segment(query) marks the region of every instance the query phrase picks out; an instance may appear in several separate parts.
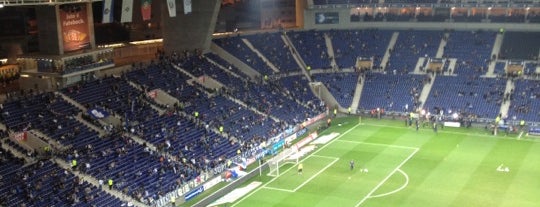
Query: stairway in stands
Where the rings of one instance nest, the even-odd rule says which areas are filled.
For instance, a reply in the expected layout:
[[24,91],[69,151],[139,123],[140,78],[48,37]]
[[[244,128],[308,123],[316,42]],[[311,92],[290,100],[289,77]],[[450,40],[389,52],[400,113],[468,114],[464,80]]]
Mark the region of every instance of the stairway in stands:
[[383,69],[381,70],[385,70],[386,68],[386,66],[390,58],[390,49],[393,49],[397,41],[399,34],[399,32],[394,32],[392,35],[385,53],[381,61],[380,66]]
[[249,48],[259,56],[274,72],[278,73],[280,72],[278,68],[270,61],[257,49],[253,46],[250,41],[246,39],[242,39],[242,40],[248,47]]
[[420,108],[423,108],[426,101],[430,93],[432,87],[437,75],[436,74],[432,74],[434,75],[431,75],[431,81],[425,84],[422,90],[420,95],[419,100],[421,104],[420,103]]
[[[504,34],[500,33],[498,33],[495,40],[491,54],[491,57],[498,57],[498,55],[500,51],[504,37]],[[495,77],[495,73],[496,61],[498,58],[494,59],[493,58],[488,67],[488,70],[486,74],[486,77]]]
[[362,80],[362,76],[360,75],[358,78],[358,80],[353,98],[351,105],[351,109],[352,113],[356,113],[356,112],[358,108],[362,92],[364,83],[365,81]]
[[335,57],[332,41],[331,37],[326,33],[324,35],[327,51],[329,57],[331,57],[331,65],[333,69],[339,69],[339,67],[336,62]]
[[[508,112],[511,104],[511,100],[507,100],[501,104],[500,112],[503,116],[504,117],[508,115]],[[508,78],[506,85],[505,92],[503,93],[507,94],[511,94],[510,93],[515,87],[515,85],[513,81],[509,79]]]

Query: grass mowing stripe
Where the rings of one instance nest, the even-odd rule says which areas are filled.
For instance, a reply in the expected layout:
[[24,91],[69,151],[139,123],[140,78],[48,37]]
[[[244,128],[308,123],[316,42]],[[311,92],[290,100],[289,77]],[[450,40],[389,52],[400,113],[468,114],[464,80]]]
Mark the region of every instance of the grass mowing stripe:
[[402,166],[418,152],[418,149],[415,149],[412,153],[395,168],[390,174],[386,177],[373,189],[356,205],[354,206],[356,207],[360,206],[366,200],[381,186],[400,168]]
[[[320,151],[329,145],[343,136],[354,130],[356,127],[360,126],[360,123],[357,124],[346,131],[342,134],[337,137],[336,138],[325,145],[321,147],[314,152],[303,159],[301,160],[304,160],[312,156],[316,153]],[[279,176],[274,178],[262,186],[256,189],[247,195],[242,198],[231,206],[232,207],[233,207],[240,203],[244,200],[260,190],[261,188],[266,186],[270,183],[278,178],[279,178]]]
[[[477,167],[476,170],[470,173],[470,179],[466,182],[464,187],[453,201],[453,205],[459,206],[465,204],[472,206],[496,206],[503,202],[503,198],[507,191],[509,186],[515,181],[516,171],[521,166],[532,145],[525,143],[515,142],[511,143],[505,140],[498,140],[481,162],[482,164]],[[509,173],[500,172],[496,171],[497,166],[503,163],[511,168]],[[510,199],[515,201],[516,206],[522,206],[517,204],[522,199],[512,198]],[[509,148],[509,143],[513,147]],[[480,194],[474,192],[476,192],[483,192]]]
[[340,159],[338,158],[334,158],[334,161],[333,161],[326,166],[315,174],[309,178],[300,185],[293,190],[295,192],[302,187],[312,180],[327,169],[327,168],[331,166]]
[[[537,176],[540,171],[540,165],[536,164],[540,158],[540,145],[537,144],[532,146],[527,154],[523,159],[523,163],[519,167],[515,167],[510,169],[510,173],[516,173],[514,180],[505,194],[500,205],[501,206],[537,206],[540,202],[540,197],[538,191],[538,186],[540,186],[540,181]],[[505,164],[510,165],[513,163],[506,163]]]
[[[423,177],[417,178],[420,179],[414,186],[417,190],[413,191],[407,196],[407,200],[403,201],[404,206],[451,206],[452,201],[457,198],[459,194],[465,187],[466,182],[471,179],[472,174],[482,163],[485,157],[493,147],[497,139],[480,139],[472,137],[456,137],[445,134],[445,136],[438,136],[432,139],[429,146],[423,146],[421,155],[416,158],[423,156],[426,160],[430,158],[437,163],[426,172]],[[415,168],[422,168],[427,166],[422,162],[416,162],[415,165],[409,165],[409,169],[414,172]],[[426,198],[438,198],[432,200]],[[464,205],[467,206],[476,206],[474,205]]]

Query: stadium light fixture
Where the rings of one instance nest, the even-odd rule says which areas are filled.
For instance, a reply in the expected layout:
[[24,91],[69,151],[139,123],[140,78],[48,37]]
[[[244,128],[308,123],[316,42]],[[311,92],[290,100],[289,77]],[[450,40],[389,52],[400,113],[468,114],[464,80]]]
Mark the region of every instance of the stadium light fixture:
[[451,7],[451,10],[455,10],[456,7]]
[[459,114],[456,113],[452,114],[452,117],[455,119],[459,118],[458,117],[458,115]]
[[0,8],[3,8],[5,6],[2,4],[0,4]]
[[526,10],[530,10],[530,7],[526,7]]

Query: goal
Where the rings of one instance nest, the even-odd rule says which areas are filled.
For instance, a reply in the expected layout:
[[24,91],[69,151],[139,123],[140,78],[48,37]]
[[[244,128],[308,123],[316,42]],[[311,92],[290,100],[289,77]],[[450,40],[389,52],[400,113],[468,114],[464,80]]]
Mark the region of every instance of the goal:
[[275,177],[280,175],[279,167],[286,163],[290,163],[294,164],[298,163],[298,158],[293,159],[289,159],[291,155],[297,152],[297,150],[292,148],[287,148],[269,160],[268,163],[270,171],[269,170],[268,176],[270,176]]

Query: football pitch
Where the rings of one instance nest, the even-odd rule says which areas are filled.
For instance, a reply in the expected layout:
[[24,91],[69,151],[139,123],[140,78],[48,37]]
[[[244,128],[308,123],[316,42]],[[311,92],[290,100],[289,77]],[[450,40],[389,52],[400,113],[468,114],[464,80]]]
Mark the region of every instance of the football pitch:
[[[540,205],[540,143],[535,138],[523,137],[518,140],[516,134],[494,136],[483,129],[450,128],[440,129],[436,133],[430,128],[421,128],[418,132],[413,128],[406,127],[402,121],[364,119],[360,124],[357,118],[344,118],[335,121],[341,122],[341,126],[334,126],[324,131],[321,135],[337,132],[341,134],[324,145],[319,145],[313,152],[299,159],[303,166],[303,174],[297,173],[297,164],[285,164],[280,169],[280,175],[276,177],[260,176],[250,181],[263,181],[262,185],[228,206],[244,207],[259,206],[288,206],[292,207],[307,206],[341,206],[345,207],[368,206],[439,206],[490,206],[509,206],[531,207]],[[348,163],[355,160],[355,168],[351,170]],[[364,167],[368,172],[363,171]]]

